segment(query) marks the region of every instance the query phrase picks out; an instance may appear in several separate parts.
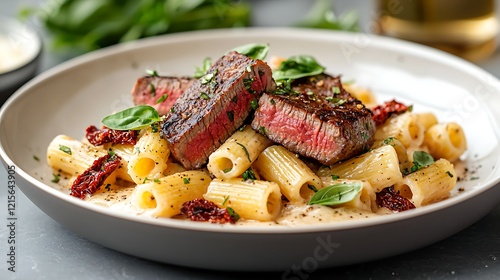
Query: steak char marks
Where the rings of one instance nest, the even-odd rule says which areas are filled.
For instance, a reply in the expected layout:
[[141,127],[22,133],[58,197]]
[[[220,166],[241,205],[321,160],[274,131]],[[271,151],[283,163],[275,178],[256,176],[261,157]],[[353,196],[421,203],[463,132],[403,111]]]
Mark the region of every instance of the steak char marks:
[[[165,115],[169,112],[171,107],[184,91],[185,91],[193,84],[196,79],[188,77],[153,76],[146,76],[138,78],[132,90],[132,94],[134,105],[149,105],[153,107],[158,111],[159,115]],[[166,99],[162,97],[166,95]]]
[[275,85],[271,70],[267,64],[260,60],[255,60],[236,52],[230,52],[214,63],[205,76],[195,81],[191,87],[186,90],[174,104],[162,125],[163,136],[167,141],[172,154],[186,169],[199,169],[206,163],[210,154],[214,151],[241,126],[252,111],[251,102],[257,103],[263,92],[275,90]]
[[350,95],[342,86],[340,77],[334,77],[324,74],[299,79],[292,82],[290,91],[286,94],[268,93],[263,94],[251,125],[253,129],[267,135],[269,139],[284,146],[291,151],[306,157],[313,158],[325,165],[330,165],[359,154],[365,151],[371,146],[376,127],[372,119],[372,113],[358,100]]

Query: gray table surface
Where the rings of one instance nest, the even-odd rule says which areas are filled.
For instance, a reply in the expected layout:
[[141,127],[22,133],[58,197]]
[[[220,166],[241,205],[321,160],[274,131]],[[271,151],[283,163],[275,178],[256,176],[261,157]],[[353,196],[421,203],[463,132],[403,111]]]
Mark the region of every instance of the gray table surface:
[[[0,279],[232,279],[283,279],[283,272],[261,273],[232,273],[201,270],[156,263],[116,252],[89,241],[68,230],[53,220],[36,207],[22,192],[18,191],[16,209],[18,218],[16,233],[16,272],[7,271],[9,233],[7,215],[7,175],[4,169],[0,167],[0,214],[4,223],[0,228]],[[315,271],[301,279],[500,279],[500,204],[492,212],[468,228],[444,240],[412,252],[381,260],[349,266]],[[367,25],[373,16],[373,2],[358,0],[356,1],[334,1],[336,10],[357,9],[361,16],[361,25]],[[38,4],[42,0],[0,0],[0,15],[14,16],[19,8],[25,4]],[[40,72],[59,64],[70,57],[45,49]],[[287,25],[289,17],[280,19],[280,15],[269,17],[269,13],[261,12],[255,19],[255,25]],[[490,59],[477,64],[500,78],[500,52],[496,52]],[[282,1],[254,1],[264,11],[281,7]],[[290,1],[286,13],[301,13],[304,1]]]

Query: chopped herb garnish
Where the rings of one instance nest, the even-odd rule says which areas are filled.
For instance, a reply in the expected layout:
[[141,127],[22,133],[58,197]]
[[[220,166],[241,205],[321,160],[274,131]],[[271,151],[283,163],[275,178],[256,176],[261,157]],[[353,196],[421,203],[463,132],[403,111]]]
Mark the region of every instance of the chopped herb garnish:
[[250,166],[242,175],[244,181],[249,180],[257,180],[257,178],[252,168]]
[[223,201],[222,206],[224,206],[227,202],[229,198],[229,195],[225,197]]
[[157,179],[152,180],[156,183],[160,183],[161,181],[160,180],[156,178]]
[[333,103],[335,103],[335,105],[341,105],[345,103],[345,100],[340,98],[334,97],[329,96],[324,99]]
[[239,213],[238,215],[235,210],[230,207],[227,207],[226,209],[229,215],[234,218],[235,222],[236,221],[240,219]]
[[313,96],[314,94],[314,92],[310,91],[309,90],[306,94],[309,96]]
[[223,169],[224,174],[225,173],[229,173],[232,169],[233,168],[225,168],[227,169]]
[[479,177],[471,177],[470,180],[475,180],[479,179]]
[[189,184],[190,182],[190,178],[184,177],[183,180],[184,184]]
[[394,139],[394,137],[389,137],[387,138],[382,142],[387,145],[391,143]]
[[259,128],[259,132],[264,135],[267,135],[267,131],[265,127],[261,126]]
[[244,145],[240,143],[237,142],[235,143],[242,147],[246,155],[248,160],[249,160],[250,163],[251,161],[250,156],[248,151]]
[[337,180],[341,177],[339,175],[331,175],[332,180]]
[[145,177],[142,183],[144,184],[145,183],[150,180],[148,177]]
[[271,99],[270,102],[272,105],[275,105],[275,100],[273,99]]
[[69,155],[72,155],[72,152],[70,148],[66,146],[62,145],[59,145],[59,150],[60,150]]
[[241,132],[245,130],[244,129],[246,128],[246,125],[242,125],[238,130]]
[[232,98],[232,102],[237,103],[238,99],[238,96],[236,95]]
[[156,94],[156,92],[154,84],[150,83],[149,85],[150,89],[150,93],[153,98]]
[[156,70],[153,70],[147,69],[146,72],[149,76],[158,76],[158,74]]
[[227,114],[228,117],[231,122],[235,121],[234,120],[234,111],[228,111]]
[[250,104],[252,108],[252,109],[256,110],[258,107],[259,106],[258,101],[257,99],[253,99],[250,103]]
[[446,171],[446,174],[451,178],[453,178],[454,177],[452,173],[450,171]]
[[163,94],[156,102],[156,104],[158,104],[164,101],[168,98],[168,94]]
[[171,107],[170,110],[171,113],[175,113],[176,112],[174,107]]
[[215,71],[211,73],[208,73],[201,77],[200,80],[201,84],[207,84],[213,81],[215,76],[217,73],[218,72],[216,68]]
[[313,185],[308,184],[308,186],[307,187],[316,193],[317,191],[318,193],[318,189]]
[[337,86],[333,87],[332,86],[332,90],[333,94],[337,94],[341,93],[341,91],[339,87]]
[[39,158],[35,155],[33,155],[33,159],[37,161],[39,161]]
[[108,155],[110,155],[110,157],[116,156],[115,155],[115,151],[114,151],[111,149],[108,150]]
[[244,84],[246,90],[252,93],[253,93],[253,90],[251,88],[253,81],[254,83],[254,78],[252,77],[253,78],[248,78],[243,80],[243,84]]
[[157,123],[153,123],[152,125],[151,123],[151,128],[153,133],[157,133],[159,130],[159,124]]
[[60,175],[56,174],[53,174],[53,179],[50,181],[54,183],[58,183],[60,180]]
[[211,99],[210,98],[205,92],[201,92],[200,97],[205,100]]
[[108,183],[108,185],[107,183],[105,187],[106,191],[110,191],[111,189],[111,184]]

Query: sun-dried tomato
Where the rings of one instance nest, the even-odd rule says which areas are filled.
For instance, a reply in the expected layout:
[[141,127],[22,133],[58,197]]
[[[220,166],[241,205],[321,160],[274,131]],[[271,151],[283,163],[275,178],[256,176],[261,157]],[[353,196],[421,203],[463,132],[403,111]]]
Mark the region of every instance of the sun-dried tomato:
[[104,127],[100,130],[95,126],[91,125],[86,130],[86,137],[90,143],[96,146],[102,145],[106,143],[121,144],[131,144],[135,146],[138,134],[136,130],[117,130],[111,129]]
[[376,202],[379,207],[385,207],[393,211],[400,212],[411,209],[415,208],[414,204],[412,203],[406,198],[400,195],[398,191],[397,193],[392,186],[391,187],[387,187],[382,190],[376,194]]
[[121,160],[118,155],[113,155],[107,154],[95,160],[91,166],[76,178],[71,187],[70,195],[83,199],[88,194],[92,194],[99,190],[101,186],[105,180],[115,169],[119,167]]
[[221,224],[226,223],[235,223],[238,218],[236,215],[230,213],[227,208],[221,208],[214,203],[210,201],[203,199],[193,199],[195,200],[188,201],[184,203],[181,208],[181,213],[186,217],[193,221],[208,221],[208,222]]
[[409,107],[401,103],[394,100],[392,100],[380,105],[379,105],[372,109],[373,115],[373,119],[377,125],[380,125],[384,123],[391,115],[396,114],[400,114],[404,113],[409,110]]

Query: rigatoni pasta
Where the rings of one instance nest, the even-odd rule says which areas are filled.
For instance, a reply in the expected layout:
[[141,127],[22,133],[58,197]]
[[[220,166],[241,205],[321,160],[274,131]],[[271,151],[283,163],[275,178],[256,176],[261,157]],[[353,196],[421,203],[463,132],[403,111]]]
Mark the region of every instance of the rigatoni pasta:
[[419,122],[416,114],[409,112],[407,112],[402,114],[393,116],[388,119],[384,124],[377,128],[375,135],[375,139],[382,140],[392,137],[398,138],[403,144],[407,148],[414,146],[418,147],[423,143],[424,137],[424,133],[425,129],[422,123]]
[[128,172],[133,181],[137,184],[141,184],[148,179],[160,178],[167,166],[166,162],[170,153],[166,141],[161,136],[159,132],[153,132],[149,129],[147,129],[134,146],[134,152],[130,157],[128,164]]
[[457,160],[464,152],[467,146],[465,134],[461,126],[453,122],[441,123],[431,126],[425,133],[424,143],[428,148],[431,155],[436,158],[445,158],[452,162]]
[[[57,135],[50,143],[47,149],[47,163],[54,169],[72,176],[78,175],[82,173],[97,159],[107,154],[109,152],[101,147],[96,147],[83,141],[80,141],[65,135]],[[132,181],[127,171],[127,162],[122,160],[120,167],[114,171],[115,177],[130,181]]]
[[145,183],[137,185],[133,194],[134,204],[149,215],[156,217],[171,217],[180,214],[180,210],[183,203],[197,198],[201,198],[206,191],[211,180],[209,174],[203,171],[187,171],[178,173],[158,179],[149,180]]
[[380,191],[384,188],[394,184],[402,179],[402,174],[400,170],[398,156],[394,148],[389,145],[385,145],[372,150],[361,155],[331,166],[321,168],[318,172],[319,177],[332,176],[342,179],[348,179],[365,180],[369,182],[376,192]]
[[395,190],[399,192],[402,196],[407,198],[417,207],[423,206],[433,202],[439,201],[449,196],[451,190],[455,187],[457,180],[457,176],[453,165],[447,159],[439,159],[434,163],[408,175],[394,186]]
[[215,203],[222,208],[230,207],[236,211],[242,218],[261,221],[275,221],[281,210],[281,194],[279,186],[274,182],[255,180],[243,180],[239,178],[231,179],[215,179],[209,184],[207,192],[202,196],[206,199]]
[[293,202],[298,201],[303,201],[309,198],[313,193],[313,188],[320,189],[321,187],[321,183],[319,177],[302,161],[293,153],[281,146],[274,145],[267,148],[261,153],[253,166],[258,173],[265,179],[269,181],[276,182],[280,187],[282,193],[288,200]]
[[244,128],[237,131],[229,138],[214,152],[210,155],[207,167],[208,169],[215,177],[225,179],[234,178],[239,176],[246,171],[265,148],[271,145],[271,141],[261,134],[258,133],[249,126],[245,126]]

